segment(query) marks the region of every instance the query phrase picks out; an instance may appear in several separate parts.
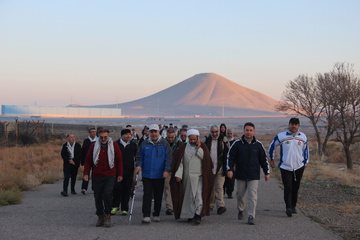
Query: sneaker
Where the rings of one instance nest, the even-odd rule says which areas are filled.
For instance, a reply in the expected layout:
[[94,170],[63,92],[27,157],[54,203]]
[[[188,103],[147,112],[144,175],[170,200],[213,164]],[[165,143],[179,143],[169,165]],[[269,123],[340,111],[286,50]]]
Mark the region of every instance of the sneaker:
[[145,217],[142,219],[142,223],[147,223],[147,224],[151,223],[151,221],[150,217]]
[[251,225],[255,225],[253,216],[250,215],[248,218],[248,224]]
[[98,217],[98,221],[97,219],[96,227],[99,227],[104,225],[104,216],[106,215],[101,215],[99,216]]
[[217,211],[217,214],[221,215],[222,214],[226,212],[226,208],[224,207],[219,207]]
[[294,206],[292,209],[292,213],[295,214],[297,214],[297,210]]
[[160,217],[158,216],[154,216],[154,222],[160,222]]
[[195,224],[198,225],[201,223],[201,216],[196,214],[195,215],[194,220],[195,218]]
[[241,220],[243,219],[243,211],[238,211],[238,219]]
[[122,211],[122,215],[125,216],[129,215],[128,214],[128,212],[126,211]]
[[72,191],[71,192],[72,195],[76,195],[77,194],[74,190]]
[[292,209],[291,208],[287,208],[286,210],[286,214],[288,217],[292,217]]
[[61,194],[62,196],[67,197],[68,197],[68,196],[67,192],[62,191]]
[[108,228],[111,227],[111,218],[110,214],[108,214],[104,216],[104,227]]
[[175,212],[171,209],[167,209],[166,211],[166,215],[173,215],[173,212]]
[[86,195],[86,190],[84,189],[82,189],[81,192],[83,195]]
[[119,208],[117,207],[113,207],[110,213],[112,215],[114,215],[118,212]]

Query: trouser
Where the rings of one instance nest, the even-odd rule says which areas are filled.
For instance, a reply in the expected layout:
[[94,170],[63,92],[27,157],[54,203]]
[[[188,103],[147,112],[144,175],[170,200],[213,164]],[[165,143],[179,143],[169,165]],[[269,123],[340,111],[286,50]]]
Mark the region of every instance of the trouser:
[[70,178],[71,178],[71,191],[75,191],[76,176],[77,176],[78,171],[78,167],[73,165],[69,166],[64,166],[63,170],[64,174],[63,189],[63,191],[67,193],[68,191],[68,186]]
[[113,191],[113,195],[112,206],[114,208],[119,207],[121,202],[121,211],[128,211],[129,209],[129,202],[133,178],[132,176],[124,176],[123,180],[121,182],[117,182],[117,178],[115,180]]
[[166,209],[170,209],[173,210],[172,198],[171,197],[170,184],[171,174],[168,174],[168,176],[165,180],[164,192],[166,205]]
[[280,168],[281,172],[282,180],[284,187],[284,199],[286,206],[286,208],[292,208],[296,207],[298,196],[298,191],[300,187],[300,182],[302,178],[305,167],[304,165],[302,168],[298,169],[295,171],[291,171],[285,170]]
[[[256,207],[257,203],[257,192],[259,180],[252,180],[246,181],[236,179],[237,193],[237,207],[239,211],[244,211],[246,207],[247,211],[247,216],[252,216],[255,218]],[[245,203],[245,197],[247,194],[247,200]]]
[[93,177],[94,198],[95,198],[96,214],[99,216],[105,214],[110,214],[112,205],[112,196],[113,188],[115,180],[115,176],[109,176],[107,177]]
[[154,195],[154,209],[153,216],[159,216],[160,214],[162,198],[164,187],[164,178],[160,179],[153,179],[142,177],[143,185],[143,200],[142,209],[143,217],[150,217],[151,209],[152,198]]
[[224,207],[225,205],[224,199],[224,195],[223,186],[225,181],[225,177],[222,174],[222,170],[220,169],[218,173],[214,175],[214,188],[212,189],[211,196],[210,206],[211,208],[215,208]]
[[228,197],[231,196],[232,196],[232,192],[234,191],[235,178],[234,177],[231,179],[226,176],[225,177],[224,188],[224,192],[226,193]]
[[[88,181],[82,180],[82,184],[81,189],[82,191],[83,189],[87,191],[88,189],[88,187],[90,179],[90,175],[92,175],[92,171],[90,171],[89,178],[89,180]],[[92,185],[92,190],[94,190],[93,187]]]

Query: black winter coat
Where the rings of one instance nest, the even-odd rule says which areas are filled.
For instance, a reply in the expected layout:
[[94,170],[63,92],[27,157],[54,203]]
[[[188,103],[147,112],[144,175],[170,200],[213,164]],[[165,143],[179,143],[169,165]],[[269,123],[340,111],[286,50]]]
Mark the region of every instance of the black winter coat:
[[[61,152],[61,156],[63,160],[64,161],[63,166],[66,167],[74,166],[69,163],[70,157],[70,153],[67,148],[67,143],[66,141],[63,145]],[[79,167],[82,157],[82,151],[81,146],[80,144],[76,142],[75,145],[74,153],[74,157],[72,160],[75,162],[75,167]]]
[[130,144],[126,145],[126,147],[123,146],[123,143],[122,145],[119,138],[116,142],[117,142],[119,146],[122,153],[123,171],[123,176],[124,178],[129,177],[127,178],[132,178],[133,176],[135,165],[135,160],[137,152],[137,145],[134,141],[130,141]]
[[234,164],[236,167],[234,174],[235,179],[244,180],[260,180],[260,167],[262,168],[265,175],[269,175],[269,167],[266,155],[265,150],[261,142],[254,137],[250,144],[246,141],[243,135],[242,138],[234,142],[231,147],[229,151],[227,163],[228,170],[234,171]]

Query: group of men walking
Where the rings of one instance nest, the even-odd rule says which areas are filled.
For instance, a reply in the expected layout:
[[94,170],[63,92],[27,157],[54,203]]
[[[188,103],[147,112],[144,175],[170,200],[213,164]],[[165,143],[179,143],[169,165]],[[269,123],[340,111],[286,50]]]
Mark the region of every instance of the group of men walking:
[[[210,134],[201,141],[199,131],[195,129],[186,129],[186,139],[182,128],[179,132],[179,138],[172,127],[166,129],[166,137],[161,136],[158,124],[153,124],[143,129],[143,136],[135,138],[131,126],[121,131],[121,136],[117,141],[113,141],[109,135],[109,130],[101,129],[96,133],[96,129],[90,129],[88,138],[84,140],[83,146],[75,142],[74,134],[69,135],[68,142],[64,144],[61,153],[64,163],[64,182],[62,196],[68,196],[67,191],[69,181],[71,177],[71,194],[77,194],[74,189],[77,170],[80,164],[84,164],[84,180],[82,186],[82,193],[86,195],[87,185],[91,172],[92,177],[96,211],[98,218],[96,226],[111,227],[111,215],[116,214],[120,209],[122,215],[127,215],[129,210],[128,205],[135,174],[141,173],[143,186],[142,212],[143,216],[142,223],[160,222],[160,215],[162,199],[165,193],[166,207],[166,214],[170,215],[174,214],[176,220],[181,218],[199,225],[203,216],[210,216],[210,211],[214,209],[220,215],[226,212],[224,197],[224,188],[230,199],[235,180],[237,204],[237,214],[239,221],[246,216],[249,225],[255,224],[258,185],[260,178],[260,169],[263,170],[265,181],[270,179],[270,170],[266,152],[262,144],[255,136],[255,125],[250,122],[244,124],[242,138],[234,140],[230,129],[224,131],[224,126],[210,125]],[[286,207],[286,216],[291,217],[296,211],[297,198],[301,179],[309,157],[309,153],[306,135],[299,131],[300,122],[298,118],[290,118],[288,130],[275,136],[270,146],[268,153],[271,167],[275,168],[275,149],[280,146],[280,159],[279,166],[284,186],[284,199]],[[154,203],[153,211],[151,215],[152,201]]]

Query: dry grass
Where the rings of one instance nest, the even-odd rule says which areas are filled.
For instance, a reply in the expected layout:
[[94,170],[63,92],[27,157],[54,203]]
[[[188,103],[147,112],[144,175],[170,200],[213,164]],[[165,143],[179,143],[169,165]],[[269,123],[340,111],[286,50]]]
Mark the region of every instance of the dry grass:
[[52,183],[62,177],[62,161],[60,156],[61,146],[61,140],[40,145],[33,146],[6,148],[1,148],[0,151],[0,206],[3,205],[18,203],[21,197],[21,192],[32,188],[44,183]]
[[358,157],[357,150],[354,149],[352,154],[354,163],[354,168],[352,171],[346,169],[346,164],[344,154],[342,150],[342,146],[338,143],[334,142],[330,142],[328,150],[328,155],[320,157],[314,154],[311,155],[311,159],[304,174],[304,179],[310,181],[314,181],[318,180],[323,181],[330,181],[338,185],[351,187],[360,188],[360,169],[358,163]]

